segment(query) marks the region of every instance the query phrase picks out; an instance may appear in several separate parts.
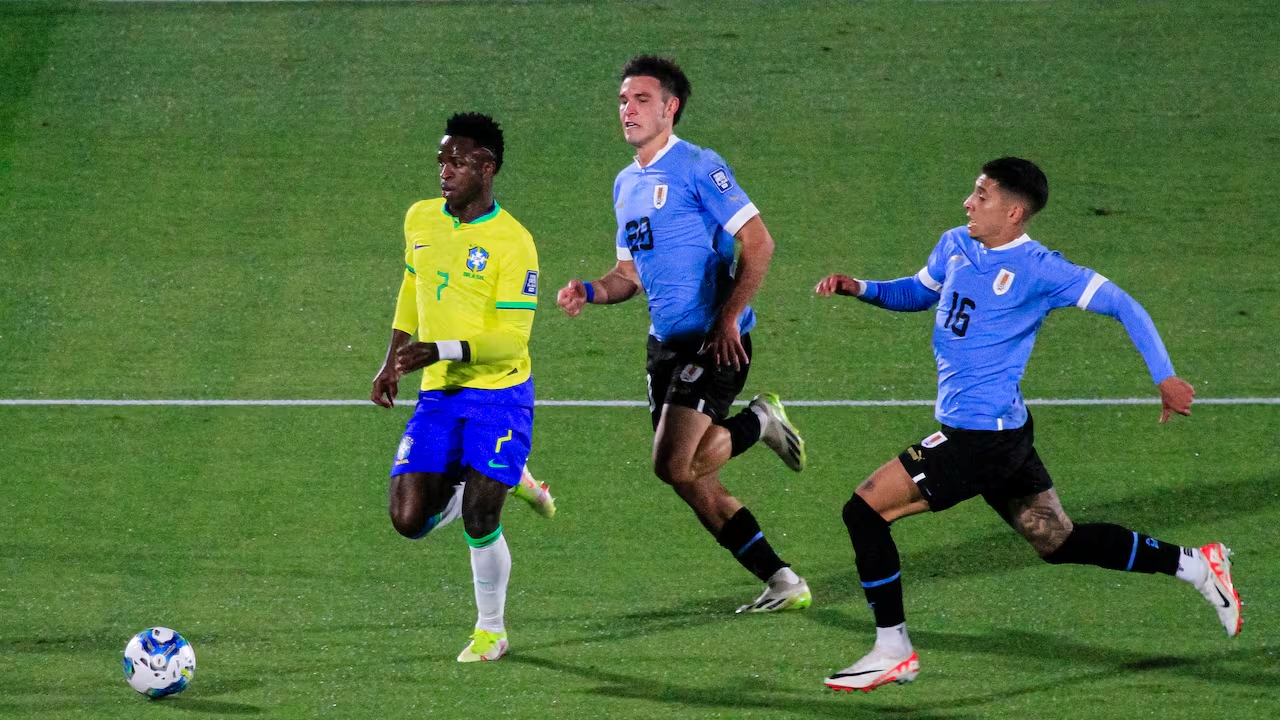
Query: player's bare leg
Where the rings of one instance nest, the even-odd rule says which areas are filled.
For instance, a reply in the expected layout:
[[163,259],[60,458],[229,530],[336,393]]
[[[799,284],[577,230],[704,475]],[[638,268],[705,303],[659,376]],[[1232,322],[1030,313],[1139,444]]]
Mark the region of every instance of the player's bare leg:
[[755,601],[739,608],[738,612],[766,612],[807,607],[813,601],[806,582],[775,554],[751,512],[729,493],[720,481],[718,472],[731,456],[729,432],[723,428],[712,424],[709,416],[689,408],[665,404],[656,432],[653,456],[655,473],[674,490],[693,510],[704,526],[749,571],[767,584],[766,589]]
[[855,663],[825,679],[825,683],[830,689],[868,691],[886,684],[910,682],[918,675],[920,664],[907,633],[903,607],[900,562],[888,525],[895,520],[928,510],[928,504],[899,460],[894,458],[871,474],[858,488],[843,510],[843,517],[854,548],[857,570],[869,604],[873,610],[876,622],[876,641],[871,651]]
[[391,477],[388,490],[389,512],[393,526],[403,536],[414,539],[421,538],[436,528],[443,526],[460,516],[462,507],[462,485],[453,483],[444,473],[404,473]]
[[470,469],[463,498],[462,514],[466,539],[470,549],[478,619],[469,644],[458,656],[458,662],[470,662],[496,660],[506,653],[508,644],[504,621],[505,602],[511,566],[511,556],[501,526],[501,511],[510,487]]

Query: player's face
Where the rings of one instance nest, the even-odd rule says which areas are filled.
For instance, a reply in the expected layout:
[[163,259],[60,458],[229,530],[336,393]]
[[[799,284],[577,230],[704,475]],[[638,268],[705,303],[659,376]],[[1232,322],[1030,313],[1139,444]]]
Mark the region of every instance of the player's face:
[[665,131],[671,131],[675,112],[679,103],[678,98],[666,95],[657,79],[649,76],[633,76],[624,79],[619,92],[619,112],[625,139],[631,145],[638,148],[643,146]]
[[1016,212],[1013,203],[1014,198],[1002,191],[996,181],[983,174],[978,177],[973,192],[964,200],[964,207],[969,218],[967,228],[971,237],[978,240],[994,238],[1002,234],[1015,219]]
[[457,208],[463,207],[477,198],[486,187],[492,183],[494,165],[492,155],[487,149],[479,147],[473,139],[446,135],[442,138],[437,158],[440,170],[441,191],[449,206]]

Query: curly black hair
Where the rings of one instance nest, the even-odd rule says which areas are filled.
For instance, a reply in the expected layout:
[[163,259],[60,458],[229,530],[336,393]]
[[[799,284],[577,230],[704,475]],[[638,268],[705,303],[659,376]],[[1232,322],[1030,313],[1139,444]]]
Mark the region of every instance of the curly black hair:
[[651,55],[642,55],[631,58],[624,66],[620,80],[637,76],[652,77],[658,80],[665,93],[677,97],[680,101],[673,119],[673,126],[678,123],[691,95],[691,84],[682,69],[672,59]]
[[458,113],[449,118],[446,125],[446,134],[455,137],[462,137],[471,139],[480,147],[487,149],[492,153],[495,163],[495,176],[501,168],[503,163],[504,144],[503,133],[498,123],[490,116],[475,111],[465,113]]

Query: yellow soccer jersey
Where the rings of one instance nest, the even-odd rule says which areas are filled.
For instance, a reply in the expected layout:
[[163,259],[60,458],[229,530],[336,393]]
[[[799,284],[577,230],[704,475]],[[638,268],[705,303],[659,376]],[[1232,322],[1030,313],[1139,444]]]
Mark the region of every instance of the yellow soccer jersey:
[[497,203],[493,211],[465,224],[448,213],[443,197],[415,203],[405,218],[405,272],[398,300],[393,328],[415,335],[422,342],[462,341],[469,352],[469,361],[443,360],[423,369],[423,391],[462,387],[497,390],[517,385],[530,378],[531,368],[528,345],[537,298],[538,262],[532,235]]

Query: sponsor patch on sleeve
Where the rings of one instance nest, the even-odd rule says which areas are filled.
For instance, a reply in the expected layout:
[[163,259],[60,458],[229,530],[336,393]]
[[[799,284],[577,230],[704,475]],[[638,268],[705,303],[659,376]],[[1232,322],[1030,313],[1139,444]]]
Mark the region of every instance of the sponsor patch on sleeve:
[[538,271],[534,270],[527,271],[522,291],[522,294],[533,296],[537,296],[538,282]]
[[708,175],[721,193],[725,193],[733,187],[733,183],[726,169],[724,168],[717,168]]

